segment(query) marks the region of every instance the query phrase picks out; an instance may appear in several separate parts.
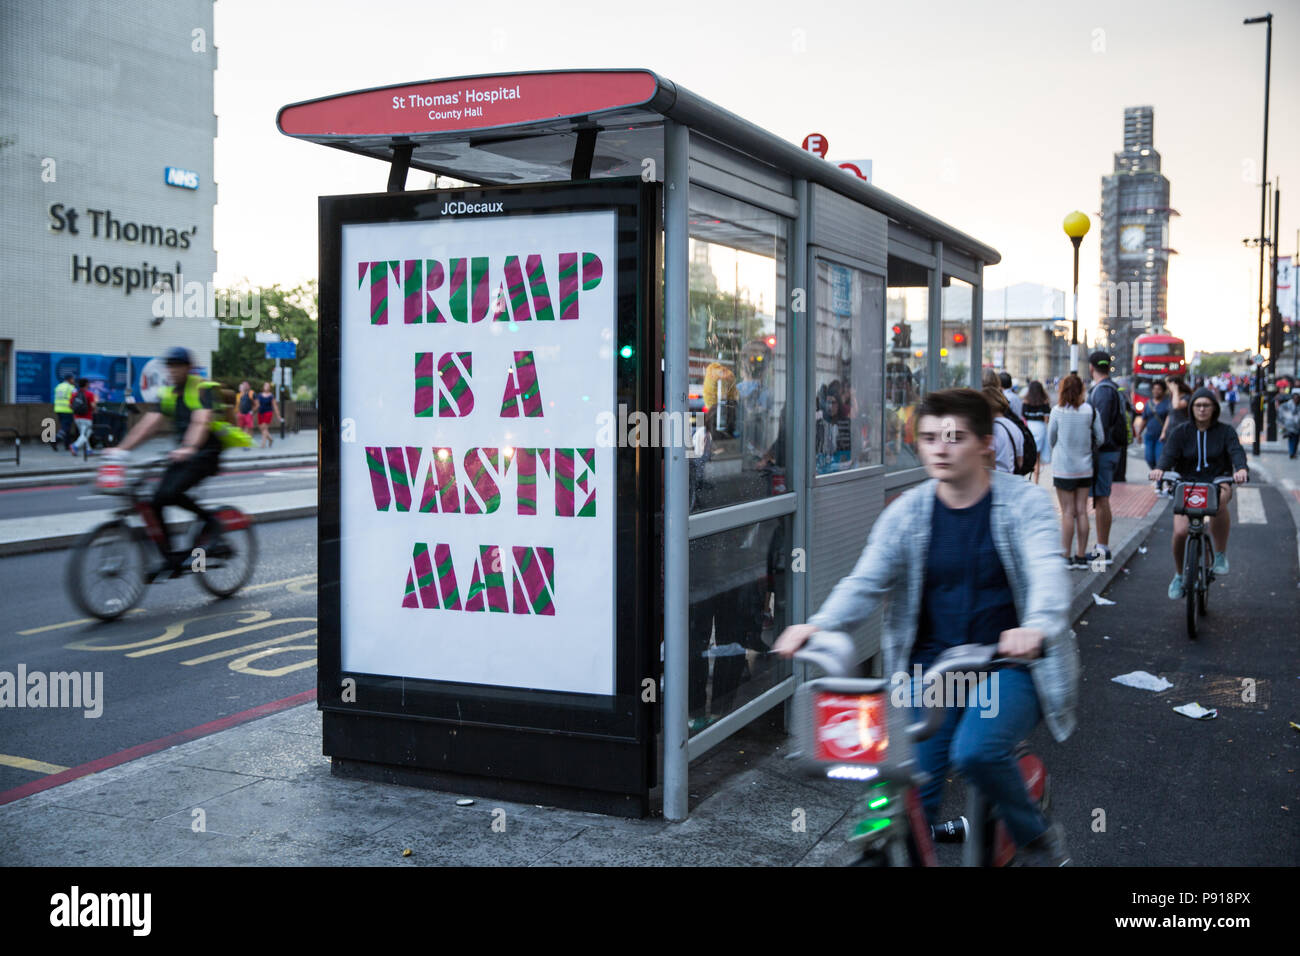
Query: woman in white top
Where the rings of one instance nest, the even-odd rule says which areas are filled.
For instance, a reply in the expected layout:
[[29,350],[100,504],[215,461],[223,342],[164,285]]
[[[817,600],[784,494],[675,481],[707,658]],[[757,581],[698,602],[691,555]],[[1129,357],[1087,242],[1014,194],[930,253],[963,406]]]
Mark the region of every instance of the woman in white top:
[[988,403],[993,414],[994,450],[995,470],[1013,474],[1020,465],[1023,455],[1023,434],[1016,423],[1008,418],[1012,414],[1009,401],[997,385],[989,385],[982,388],[982,393]]
[[[1061,509],[1061,538],[1064,557],[1069,568],[1084,569],[1089,566],[1085,557],[1090,530],[1087,502],[1093,479],[1093,442],[1100,446],[1105,437],[1099,419],[1084,398],[1083,384],[1078,375],[1071,373],[1063,378],[1058,389],[1058,404],[1051,409],[1047,432],[1047,442],[1051,450],[1053,479]],[[1072,557],[1070,551],[1071,541],[1077,534],[1078,550]]]

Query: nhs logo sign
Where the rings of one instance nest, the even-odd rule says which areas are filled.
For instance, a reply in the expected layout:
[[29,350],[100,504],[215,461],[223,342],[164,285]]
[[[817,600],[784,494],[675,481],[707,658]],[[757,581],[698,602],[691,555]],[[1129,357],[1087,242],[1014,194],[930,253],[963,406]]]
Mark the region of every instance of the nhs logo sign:
[[168,185],[190,189],[197,189],[199,185],[199,178],[196,172],[174,167],[165,167],[165,181]]

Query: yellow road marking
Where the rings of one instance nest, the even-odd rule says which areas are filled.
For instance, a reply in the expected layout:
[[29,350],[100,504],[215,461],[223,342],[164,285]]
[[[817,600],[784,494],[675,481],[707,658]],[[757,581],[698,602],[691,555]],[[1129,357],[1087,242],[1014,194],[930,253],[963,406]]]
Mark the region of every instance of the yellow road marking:
[[246,645],[236,648],[218,652],[197,658],[180,662],[185,665],[195,665],[237,655],[243,652],[253,651],[317,633],[315,627],[299,632]]
[[265,620],[242,627],[229,629],[228,630],[152,647],[130,653],[124,656],[132,658],[146,656],[191,646],[219,639],[284,623],[307,622],[315,624],[317,619],[313,617],[291,617],[271,620]]
[[0,754],[0,765],[7,766],[44,774],[56,774],[70,768],[23,757]]
[[[313,573],[265,583],[244,587],[243,592],[255,591],[284,585],[291,593],[308,594],[302,589],[307,585],[315,582],[317,575]],[[70,621],[17,631],[18,636],[26,636],[97,622],[95,618],[83,618]],[[79,647],[75,649],[90,650],[115,650],[124,649],[134,645],[117,645],[119,646]],[[132,608],[126,614],[138,614],[145,613],[145,608]],[[200,619],[191,617],[190,621]],[[188,622],[181,622],[181,627]]]
[[288,586],[291,591],[292,585],[309,581],[314,581],[317,575],[313,573],[311,574],[303,575],[277,581],[263,583],[257,585],[247,586],[241,589],[241,593],[274,587],[282,585]]
[[241,623],[250,623],[267,620],[271,616],[271,612],[263,610],[249,610],[245,611],[226,611],[186,618],[166,626],[163,632],[158,636],[124,644],[104,645],[93,643],[90,639],[66,644],[65,649],[98,651],[128,650],[173,640],[183,634],[186,626],[195,622],[214,618],[233,617]]
[[260,658],[283,652],[297,650],[317,650],[314,645],[293,645],[260,651],[234,661],[229,664],[230,669],[237,672],[272,677],[277,677],[298,670],[314,666],[317,662],[315,657],[304,661],[278,668],[268,669],[262,669],[251,666],[251,662]]
[[[84,618],[66,622],[22,630],[15,632],[21,636],[26,636],[75,626],[90,623],[95,623],[98,619],[90,618]],[[144,613],[144,608],[134,608],[125,613],[134,614]]]

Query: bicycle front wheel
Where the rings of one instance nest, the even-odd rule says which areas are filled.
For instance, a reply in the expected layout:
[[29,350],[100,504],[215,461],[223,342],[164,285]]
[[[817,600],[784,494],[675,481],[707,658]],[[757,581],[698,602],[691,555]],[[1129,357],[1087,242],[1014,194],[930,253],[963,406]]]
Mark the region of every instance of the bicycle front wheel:
[[1212,543],[1207,540],[1202,547],[1202,570],[1200,576],[1200,586],[1197,592],[1198,614],[1202,619],[1206,614],[1213,569],[1214,555]]
[[107,622],[119,617],[138,602],[145,588],[147,571],[145,550],[137,533],[122,520],[113,520],[100,525],[85,535],[73,546],[66,565],[65,582],[71,599],[82,612]]
[[195,542],[195,547],[202,549],[203,569],[198,575],[199,582],[209,593],[222,598],[231,596],[247,583],[256,565],[257,546],[251,518],[233,506],[221,505],[214,508],[216,527],[203,530]]
[[1201,578],[1201,542],[1197,536],[1191,535],[1187,540],[1184,558],[1184,586],[1186,606],[1186,621],[1189,640],[1197,639],[1198,586]]

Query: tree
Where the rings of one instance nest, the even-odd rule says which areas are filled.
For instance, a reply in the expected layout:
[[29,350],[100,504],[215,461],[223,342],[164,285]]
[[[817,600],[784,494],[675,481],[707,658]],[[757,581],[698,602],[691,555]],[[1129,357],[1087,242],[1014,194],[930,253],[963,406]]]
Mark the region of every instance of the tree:
[[1198,368],[1199,374],[1208,378],[1219,374],[1228,372],[1231,362],[1230,357],[1225,355],[1211,354],[1204,354],[1199,357]]
[[[220,329],[218,350],[213,355],[213,378],[232,388],[247,379],[257,392],[264,381],[271,381],[275,360],[265,358],[265,345],[255,339],[255,332],[275,331],[283,341],[296,341],[297,359],[282,364],[292,368],[294,392],[305,386],[315,397],[318,383],[318,325],[319,305],[317,283],[314,279],[286,290],[278,284],[256,288],[259,299],[258,325],[241,330]],[[230,291],[231,298],[242,293]]]

